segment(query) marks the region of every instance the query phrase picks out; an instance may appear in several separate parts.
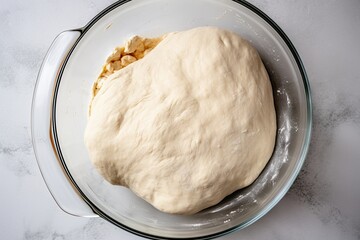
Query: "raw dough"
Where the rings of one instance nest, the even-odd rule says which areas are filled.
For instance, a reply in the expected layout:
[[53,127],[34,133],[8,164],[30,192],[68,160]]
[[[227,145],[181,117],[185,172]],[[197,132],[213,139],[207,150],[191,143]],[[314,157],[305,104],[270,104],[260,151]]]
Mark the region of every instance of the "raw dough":
[[267,72],[256,50],[246,41],[233,33],[213,27],[203,27],[169,34],[145,57],[116,72],[107,79],[92,102],[92,113],[89,119],[85,134],[85,142],[92,161],[104,178],[113,184],[125,186],[160,210],[168,213],[185,214],[192,214],[216,204],[229,194],[252,183],[258,176],[272,155],[276,133],[276,119],[271,86]]
[[[110,75],[136,61],[141,59],[149,53],[152,49],[156,47],[158,43],[162,40],[163,37],[155,38],[145,38],[138,36],[132,36],[125,44],[125,46],[120,46],[116,47],[114,51],[110,55],[107,59],[97,80],[93,83],[92,95],[94,98],[104,83]],[[89,108],[89,113],[91,112]]]

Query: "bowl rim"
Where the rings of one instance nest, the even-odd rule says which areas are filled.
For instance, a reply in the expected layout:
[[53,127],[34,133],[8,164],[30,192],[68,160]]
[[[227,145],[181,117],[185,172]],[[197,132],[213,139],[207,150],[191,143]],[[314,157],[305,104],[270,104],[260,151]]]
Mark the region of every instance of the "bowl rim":
[[[223,236],[248,226],[255,222],[267,213],[281,200],[291,187],[299,173],[304,163],[309,148],[312,128],[312,106],[311,91],[308,77],[306,73],[304,65],[296,49],[286,34],[271,18],[258,8],[244,0],[230,0],[241,5],[253,12],[268,23],[279,35],[289,49],[293,56],[302,78],[305,92],[307,117],[307,126],[300,156],[291,176],[287,182],[278,193],[257,215],[238,225],[223,231],[207,235],[196,237],[196,239],[212,239]],[[79,31],[80,35],[72,47],[65,59],[61,67],[55,84],[52,102],[51,120],[51,126],[55,148],[63,168],[71,183],[78,192],[81,197],[96,214],[120,228],[138,236],[156,240],[163,239],[190,239],[188,238],[171,238],[149,234],[132,228],[118,222],[96,206],[84,193],[77,184],[66,165],[61,149],[57,134],[56,119],[56,105],[58,92],[63,72],[68,61],[73,51],[79,42],[86,33],[97,21],[110,12],[120,6],[133,0],[119,0],[102,10],[83,27],[78,29],[73,29],[73,31]]]

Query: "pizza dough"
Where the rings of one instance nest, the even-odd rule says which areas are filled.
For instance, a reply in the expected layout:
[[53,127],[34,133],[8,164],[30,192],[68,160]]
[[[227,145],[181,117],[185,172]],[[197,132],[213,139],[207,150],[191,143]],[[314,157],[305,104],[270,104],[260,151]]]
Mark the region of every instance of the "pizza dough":
[[145,57],[110,75],[92,101],[92,110],[85,133],[85,141],[92,162],[105,179],[113,184],[125,186],[158,209],[167,213],[184,214],[192,214],[218,203],[226,196],[239,189],[250,185],[259,175],[272,155],[276,133],[276,117],[273,100],[271,84],[265,68],[256,50],[246,41],[234,33],[213,27],[202,27],[180,32],[170,33],[149,53]]

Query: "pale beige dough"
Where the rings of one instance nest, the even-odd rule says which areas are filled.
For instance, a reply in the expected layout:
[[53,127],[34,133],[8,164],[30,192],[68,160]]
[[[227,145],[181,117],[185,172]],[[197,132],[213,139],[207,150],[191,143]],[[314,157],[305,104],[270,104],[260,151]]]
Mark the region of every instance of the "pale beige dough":
[[91,160],[105,179],[112,183],[125,186],[160,210],[168,213],[185,214],[192,214],[216,204],[229,194],[252,183],[262,171],[272,154],[276,133],[276,117],[273,100],[271,84],[265,68],[256,50],[246,41],[233,33],[213,27],[203,27],[169,34],[145,57],[112,74],[104,83],[92,103],[92,111],[85,133],[85,141]]

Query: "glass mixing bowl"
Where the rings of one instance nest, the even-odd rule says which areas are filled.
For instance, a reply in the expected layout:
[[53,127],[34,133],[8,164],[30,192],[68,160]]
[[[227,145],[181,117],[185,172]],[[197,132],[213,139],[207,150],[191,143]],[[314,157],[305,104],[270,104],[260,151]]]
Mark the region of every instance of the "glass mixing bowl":
[[[294,47],[281,29],[268,17],[258,9],[244,1],[220,0],[135,0],[117,2],[100,13],[83,28],[63,32],[55,39],[46,56],[42,65],[35,88],[32,109],[32,137],[37,160],[44,179],[55,200],[64,211],[77,216],[92,217],[99,216],[120,227],[138,235],[154,239],[189,238],[210,239],[248,226],[266,213],[282,198],[294,181],[302,166],[308,149],[311,129],[311,102],[309,85],[303,65]],[[240,190],[227,197],[220,203],[192,216],[179,216],[160,212],[125,188],[111,185],[99,175],[90,162],[83,139],[86,124],[91,85],[97,77],[108,54],[117,46],[134,34],[153,38],[168,32],[189,29],[198,26],[216,26],[236,32],[251,42],[258,50],[271,78],[276,108],[278,128],[276,146],[272,157],[263,172],[251,186]]]

